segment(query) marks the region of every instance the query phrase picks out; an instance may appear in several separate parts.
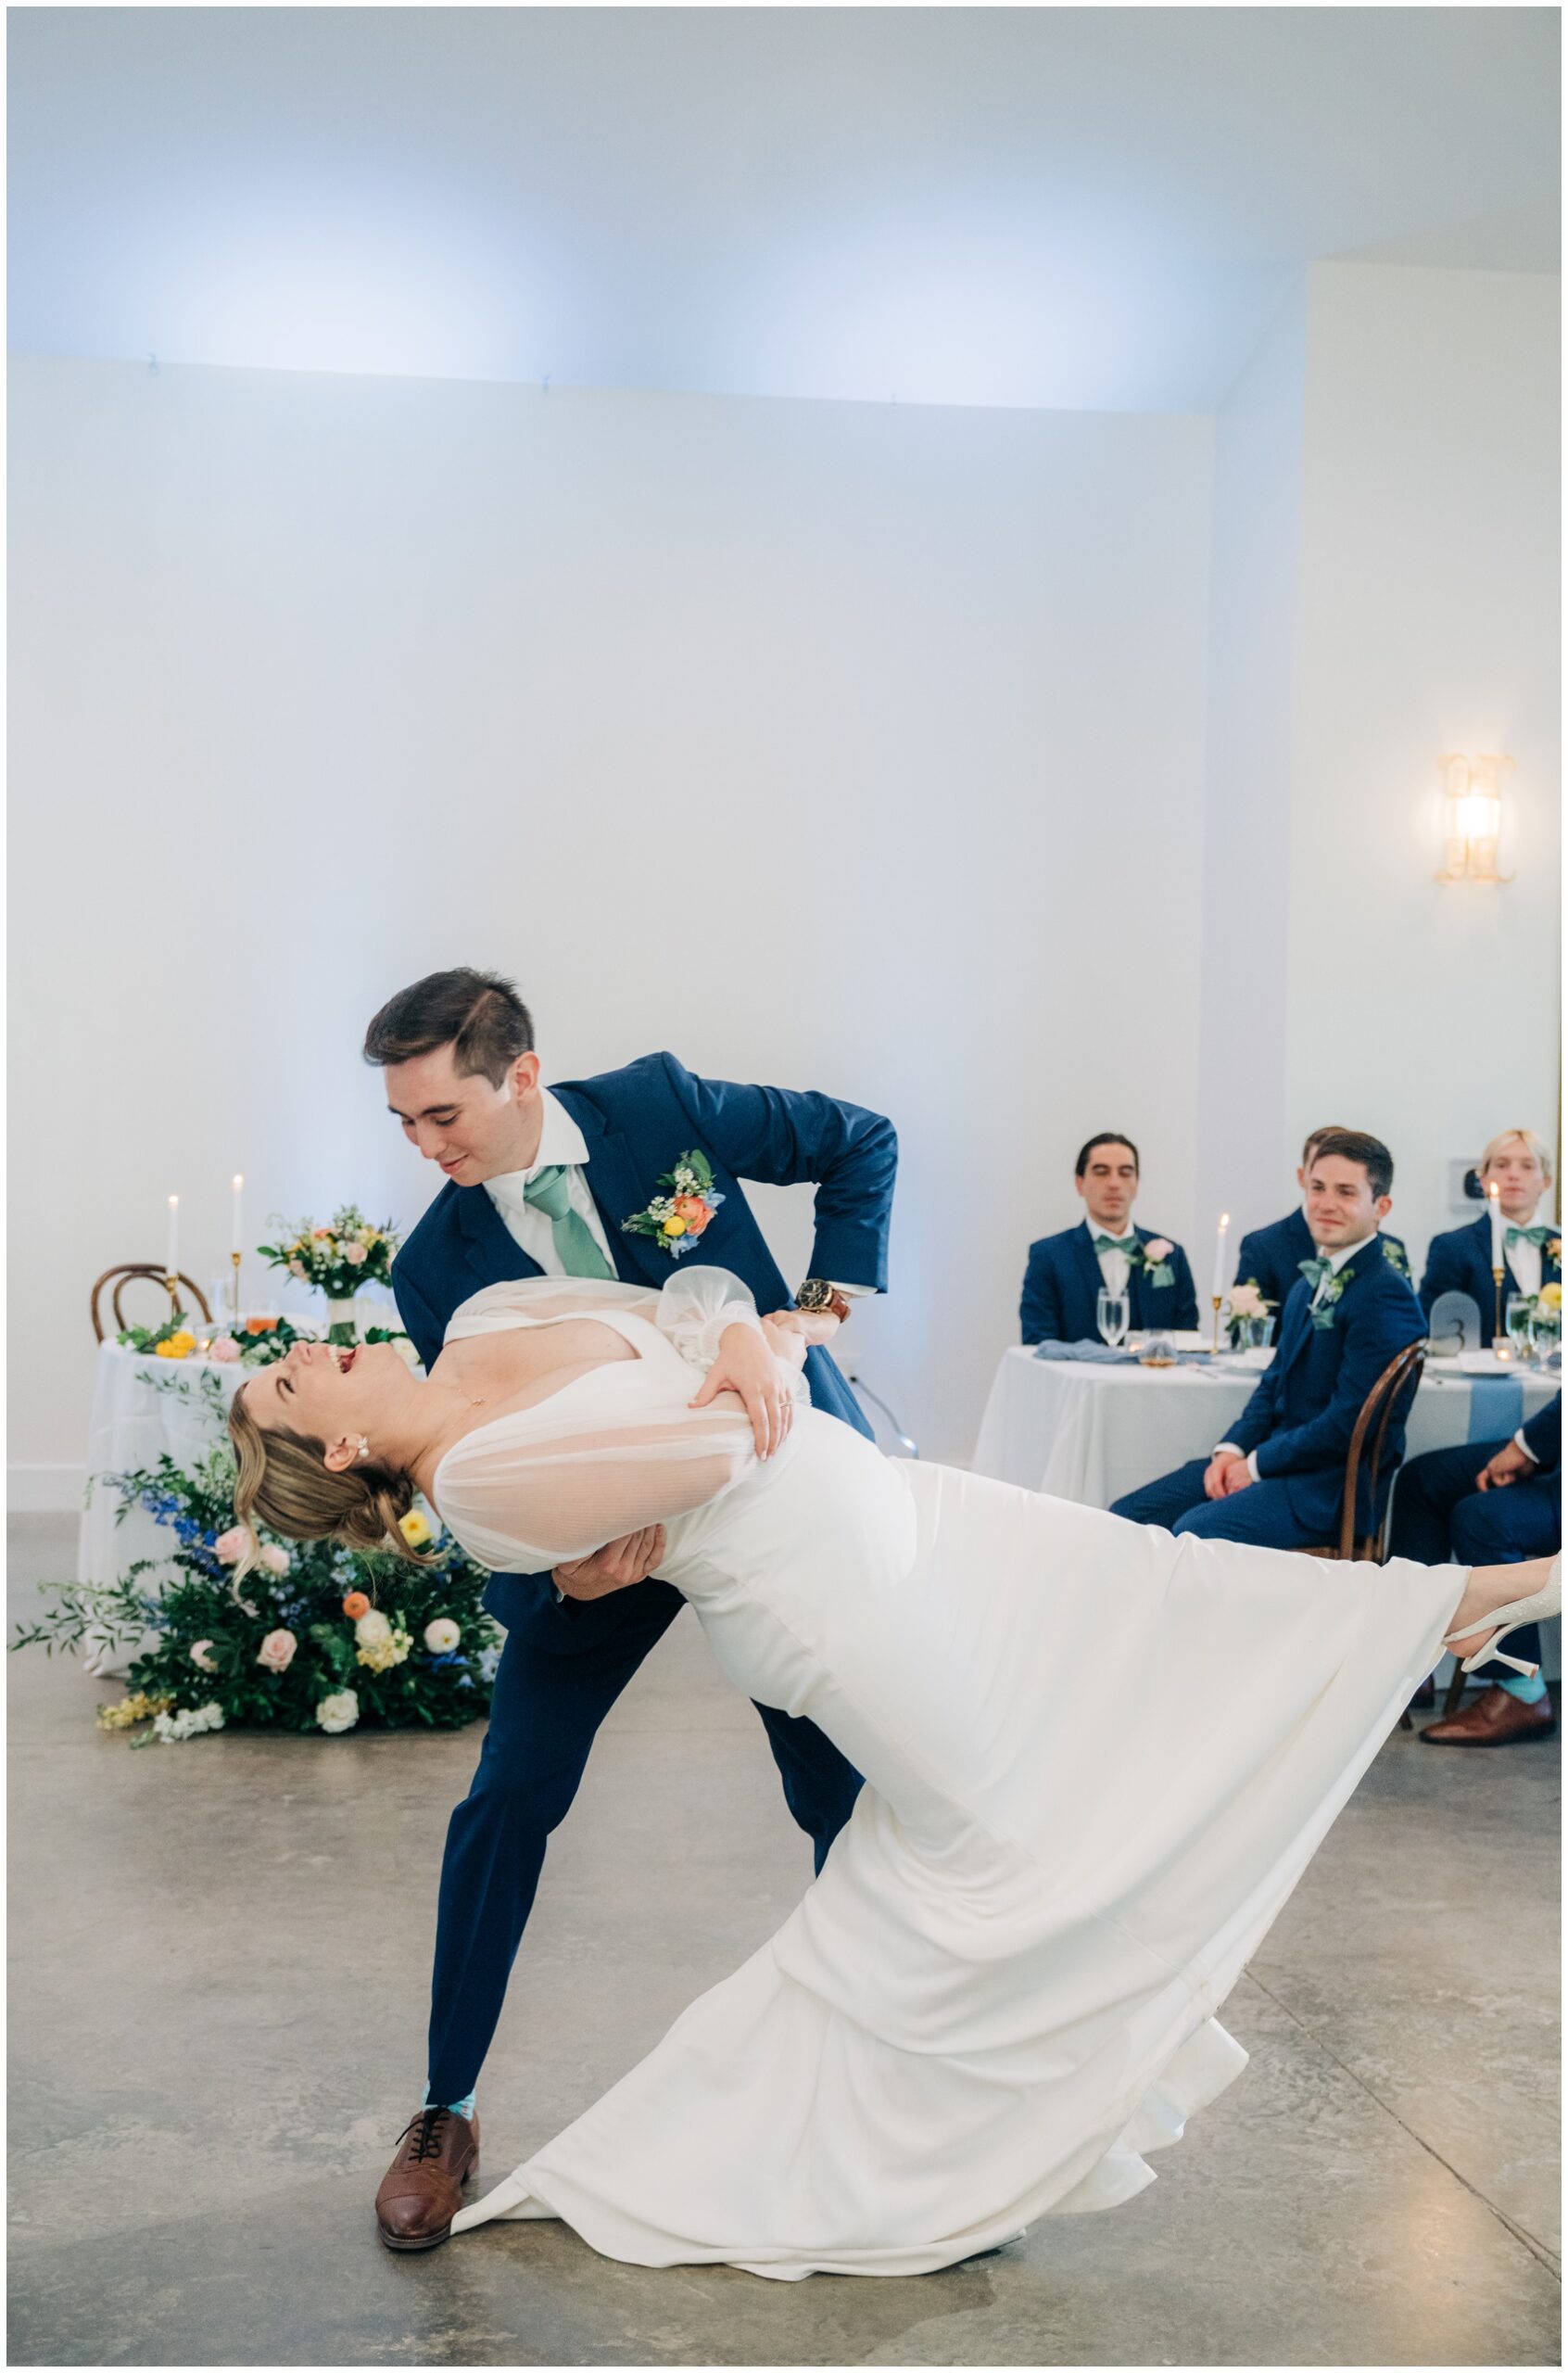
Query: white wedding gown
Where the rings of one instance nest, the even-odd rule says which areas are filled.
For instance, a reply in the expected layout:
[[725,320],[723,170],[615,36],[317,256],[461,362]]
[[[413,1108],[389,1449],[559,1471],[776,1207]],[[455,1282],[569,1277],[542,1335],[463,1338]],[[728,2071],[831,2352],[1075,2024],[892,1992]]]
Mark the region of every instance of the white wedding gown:
[[647,2058],[515,2173],[454,2218],[454,2234],[494,2218],[563,2217],[600,2252],[644,2265],[725,2262],[776,2278],[930,2271],[1008,2240],[1041,2214],[1110,2208],[1154,2179],[1145,2160],[1239,2074],[1247,2056],[1213,2018],[1419,1681],[1435,1667],[1464,1574],[1397,1561],[1379,1569],[1184,1538],[935,1465],[887,1460],[848,1425],[801,1404],[782,1453],[759,1465],[739,1402],[688,1407],[726,1326],[754,1313],[747,1290],[725,1271],[678,1271],[662,1295],[607,1281],[537,1279],[489,1288],[455,1313],[447,1339],[575,1316],[601,1319],[638,1351],[578,1377],[545,1402],[476,1428],[445,1458],[435,1482],[438,1513],[471,1554],[496,1568],[537,1571],[656,1519],[670,1527],[663,1575],[690,1601],[725,1673],[749,1696],[814,1720],[866,1776],[854,1813],[796,1910],[743,1966],[692,2004]]

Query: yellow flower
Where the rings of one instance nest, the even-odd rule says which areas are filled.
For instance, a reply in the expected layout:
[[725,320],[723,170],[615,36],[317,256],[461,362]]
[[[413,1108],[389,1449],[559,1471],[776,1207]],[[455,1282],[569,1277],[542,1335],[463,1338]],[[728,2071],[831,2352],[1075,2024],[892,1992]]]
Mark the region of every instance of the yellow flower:
[[416,1549],[424,1547],[434,1538],[432,1528],[423,1514],[418,1509],[411,1509],[398,1520],[398,1529],[408,1545]]
[[154,1718],[158,1713],[167,1710],[174,1702],[171,1696],[136,1693],[115,1704],[105,1704],[98,1707],[95,1719],[98,1727],[107,1732],[120,1731]]
[[1549,1281],[1541,1288],[1538,1297],[1539,1302],[1549,1310],[1561,1311],[1562,1304],[1562,1288],[1561,1284],[1555,1281]]
[[662,1223],[662,1232],[666,1237],[677,1238],[688,1233],[688,1222],[677,1214],[672,1214]]
[[158,1343],[156,1347],[156,1356],[175,1360],[186,1358],[195,1347],[195,1336],[182,1330],[173,1336]]
[[383,1671],[393,1668],[406,1660],[412,1646],[411,1633],[398,1626],[384,1640],[373,1640],[357,1650],[357,1662],[373,1671]]

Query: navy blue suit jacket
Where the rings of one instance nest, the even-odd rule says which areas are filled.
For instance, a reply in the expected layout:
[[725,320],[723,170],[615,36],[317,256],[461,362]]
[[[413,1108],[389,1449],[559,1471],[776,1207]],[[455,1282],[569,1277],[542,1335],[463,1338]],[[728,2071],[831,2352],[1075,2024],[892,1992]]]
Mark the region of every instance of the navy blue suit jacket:
[[[1495,1284],[1491,1268],[1490,1213],[1484,1213],[1473,1222],[1435,1236],[1429,1244],[1426,1266],[1420,1288],[1420,1301],[1428,1317],[1437,1297],[1448,1290],[1469,1294],[1480,1309],[1482,1347],[1489,1346],[1494,1339]],[[1561,1281],[1561,1262],[1549,1259],[1542,1247],[1542,1282]],[[1503,1295],[1505,1312],[1511,1290],[1517,1290],[1517,1281],[1505,1263]]]
[[[1244,1453],[1256,1452],[1259,1479],[1283,1478],[1293,1515],[1301,1525],[1327,1542],[1339,1516],[1347,1453],[1357,1417],[1372,1386],[1400,1350],[1425,1338],[1425,1321],[1412,1288],[1385,1254],[1376,1237],[1341,1269],[1343,1288],[1331,1326],[1320,1329],[1311,1323],[1311,1288],[1298,1276],[1284,1306],[1276,1354],[1227,1439]],[[1412,1386],[1390,1415],[1381,1467],[1380,1501],[1401,1454]],[[1370,1531],[1373,1522],[1372,1496],[1363,1463],[1358,1491],[1357,1528]]]
[[[1284,1305],[1300,1278],[1299,1263],[1316,1257],[1317,1250],[1299,1205],[1283,1219],[1246,1234],[1241,1240],[1235,1275],[1237,1283],[1257,1282],[1265,1298],[1275,1304],[1275,1342],[1279,1342]],[[1397,1248],[1409,1274],[1408,1255],[1402,1240],[1392,1233],[1382,1233],[1379,1240]]]
[[[1104,1278],[1086,1227],[1081,1224],[1031,1245],[1020,1305],[1021,1339],[1024,1342],[1100,1340],[1095,1311]],[[1141,1266],[1132,1267],[1129,1283],[1130,1329],[1195,1329],[1198,1324],[1195,1292],[1185,1252],[1174,1243],[1167,1261],[1174,1274],[1170,1287],[1151,1288]],[[1146,1243],[1159,1232],[1134,1226],[1140,1243]]]
[[1544,1474],[1561,1466],[1562,1444],[1562,1395],[1560,1391],[1557,1396],[1522,1428],[1524,1442]]
[[[697,1259],[740,1276],[764,1312],[790,1306],[792,1298],[738,1184],[742,1177],[776,1185],[816,1181],[816,1234],[811,1274],[881,1291],[886,1288],[886,1251],[897,1157],[892,1123],[872,1111],[820,1094],[702,1080],[667,1052],[644,1057],[621,1070],[551,1088],[583,1133],[589,1156],[585,1173],[621,1278],[661,1288],[679,1266],[650,1238],[624,1233],[624,1220],[645,1207],[680,1155],[694,1148],[707,1154],[723,1202],[703,1234]],[[402,1321],[427,1370],[435,1361],[455,1308],[487,1285],[542,1274],[508,1231],[483,1186],[464,1188],[449,1180],[413,1230],[393,1264],[392,1283]],[[548,1576],[494,1578],[486,1605],[510,1629],[523,1622],[550,1633],[551,1644],[567,1650],[597,1642],[629,1617],[635,1587],[589,1602],[558,1604]],[[871,1434],[848,1382],[825,1350],[813,1347],[804,1367],[813,1404]]]

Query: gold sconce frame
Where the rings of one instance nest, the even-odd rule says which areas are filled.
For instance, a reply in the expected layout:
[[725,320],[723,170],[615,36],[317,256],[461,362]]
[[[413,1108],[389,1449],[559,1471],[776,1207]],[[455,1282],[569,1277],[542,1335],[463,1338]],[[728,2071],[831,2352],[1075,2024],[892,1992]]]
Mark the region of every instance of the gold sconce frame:
[[1503,884],[1515,877],[1498,871],[1498,858],[1502,822],[1501,775],[1514,761],[1503,755],[1447,753],[1439,760],[1443,802],[1443,866],[1434,878],[1440,883],[1465,881]]

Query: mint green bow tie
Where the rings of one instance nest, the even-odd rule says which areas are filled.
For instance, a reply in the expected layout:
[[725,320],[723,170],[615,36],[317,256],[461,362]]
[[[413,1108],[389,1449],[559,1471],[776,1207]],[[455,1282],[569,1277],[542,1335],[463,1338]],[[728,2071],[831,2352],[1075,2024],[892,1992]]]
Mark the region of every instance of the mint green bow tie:
[[1333,1273],[1333,1264],[1331,1259],[1325,1256],[1302,1260],[1297,1265],[1301,1275],[1305,1277],[1314,1291],[1322,1280]]
[[571,1206],[566,1169],[559,1164],[542,1167],[524,1186],[524,1202],[543,1212],[550,1222],[553,1245],[567,1275],[581,1277],[613,1277],[616,1273],[605,1258],[586,1221]]
[[1121,1239],[1113,1238],[1104,1234],[1097,1234],[1094,1239],[1094,1248],[1096,1253],[1106,1250],[1116,1250],[1130,1253],[1137,1248],[1138,1239],[1135,1232]]
[[1520,1242],[1527,1242],[1538,1248],[1543,1247],[1557,1232],[1549,1225],[1542,1225],[1521,1227],[1510,1224],[1505,1232],[1505,1245],[1510,1248]]

